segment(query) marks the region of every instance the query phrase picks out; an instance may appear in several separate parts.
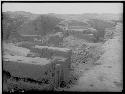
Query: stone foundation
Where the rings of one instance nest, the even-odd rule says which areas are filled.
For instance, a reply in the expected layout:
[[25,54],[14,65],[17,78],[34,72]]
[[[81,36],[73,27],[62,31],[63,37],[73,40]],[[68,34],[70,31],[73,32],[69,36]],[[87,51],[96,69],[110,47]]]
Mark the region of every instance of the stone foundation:
[[[3,70],[9,72],[11,76],[17,79],[23,79],[27,81],[28,81],[28,79],[32,81],[30,82],[34,82],[38,84],[42,83],[46,84],[45,82],[46,80],[48,85],[49,84],[56,88],[60,87],[60,84],[65,83],[65,84],[67,83],[69,79],[70,67],[71,61],[70,63],[70,58],[69,51],[67,57],[62,57],[64,56],[58,55],[62,53],[61,52],[59,53],[59,51],[56,53],[52,52],[55,54],[52,59],[48,59],[48,60],[44,58],[43,58],[44,60],[40,59],[39,62],[38,61],[34,62],[29,61],[29,60],[30,58],[31,57],[26,57],[21,60],[14,60],[10,59],[6,60],[3,61]],[[29,58],[29,59],[25,60],[27,58]],[[66,52],[63,53],[67,54]],[[8,57],[11,58],[13,57]],[[65,56],[67,55],[65,55],[63,54]],[[20,58],[18,58],[20,59],[22,58]],[[35,60],[37,60],[36,58]],[[40,61],[41,60],[41,63]]]

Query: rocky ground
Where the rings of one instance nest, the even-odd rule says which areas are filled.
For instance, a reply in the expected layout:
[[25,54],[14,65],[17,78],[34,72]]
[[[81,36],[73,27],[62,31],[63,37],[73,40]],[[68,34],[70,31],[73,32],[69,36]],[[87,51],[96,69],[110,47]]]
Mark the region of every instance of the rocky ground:
[[[67,87],[61,88],[57,88],[57,91],[61,90],[70,91],[90,91],[88,92],[97,91],[122,91],[123,86],[122,71],[123,70],[122,63],[122,38],[119,36],[117,36],[112,39],[110,39],[103,43],[86,43],[81,44],[81,46],[76,49],[74,49],[74,55],[72,55],[72,66],[73,70],[71,75],[73,76],[71,80],[72,80],[72,83],[70,83],[68,89]],[[5,54],[4,57],[6,59],[12,59],[16,61],[17,60],[21,60],[20,62],[24,61],[24,60],[28,62],[30,61],[33,62],[41,62],[41,59],[37,57],[31,59],[30,57],[26,57],[24,56],[31,52],[30,51],[24,48],[13,46],[15,45],[10,44],[10,45],[5,44],[2,46],[6,46],[4,48],[6,53],[3,54]],[[6,85],[5,83],[4,88],[6,91]],[[14,56],[17,55],[16,57]],[[22,52],[21,50],[22,48]]]
[[[70,72],[68,75],[69,82],[65,83],[66,82],[57,85],[61,85],[53,89],[56,91],[86,91],[122,91],[123,85],[122,72],[123,74],[122,59],[122,39],[121,35],[122,27],[122,20],[115,20],[110,22],[103,19],[102,20],[102,15],[98,17],[94,17],[94,15],[90,15],[90,17],[78,16],[67,15],[66,18],[61,16],[56,18],[55,16],[45,15],[32,15],[28,13],[23,14],[20,19],[20,15],[12,19],[11,16],[14,17],[13,13],[9,13],[10,14],[4,13],[3,26],[3,42],[2,46],[3,50],[2,49],[3,55],[3,65],[7,66],[6,65],[6,61],[11,65],[12,65],[10,69],[15,69],[14,72],[17,72],[18,68],[23,74],[28,70],[28,74],[32,76],[28,78],[39,76],[41,79],[42,75],[41,68],[44,65],[49,64],[53,60],[61,62],[63,62],[59,60],[64,58],[61,57],[69,58],[64,62],[60,64],[68,66],[68,71],[63,72],[65,73]],[[25,88],[29,90],[34,89],[38,89],[42,90],[44,86],[36,84],[34,80],[34,82],[24,79],[27,81],[23,81],[24,78],[19,78],[21,79],[17,82],[14,77],[16,76],[11,77],[5,67],[3,70],[4,79],[3,84],[3,91],[14,91],[13,87],[19,88]],[[68,49],[72,52],[66,55],[64,50]],[[46,48],[43,50],[38,50],[39,46],[43,46]],[[54,86],[50,85],[46,89],[52,90]],[[83,20],[89,24],[89,26],[83,25]],[[22,66],[22,70],[17,65],[21,64],[24,63]],[[35,72],[33,76],[31,71],[37,71],[38,75]],[[71,16],[72,21],[68,18],[66,22],[65,19]],[[66,24],[69,26],[74,30],[70,30]],[[95,28],[94,32],[90,30],[91,28]],[[81,26],[83,31],[79,31]],[[48,48],[55,51],[47,50]],[[60,74],[58,78],[62,76],[62,74]],[[27,65],[24,69],[24,64]],[[7,87],[12,87],[11,90]],[[44,67],[43,70],[48,69]],[[18,13],[14,13],[16,16]],[[93,16],[95,20],[92,20]],[[85,28],[88,28],[86,32]],[[33,66],[29,68],[29,65]],[[36,64],[38,67],[34,67]],[[59,67],[55,69],[61,69]],[[73,25],[70,26],[70,24],[75,24]],[[41,66],[38,70],[39,65]],[[79,18],[81,20],[79,23]],[[60,24],[62,20],[62,25]],[[63,18],[63,20],[59,18]],[[62,48],[66,48],[62,50]],[[60,82],[60,80],[56,82]],[[77,23],[76,18],[78,21]],[[58,16],[60,15],[55,15]],[[16,73],[19,74],[21,73]]]
[[[85,65],[81,66],[80,64],[81,68],[82,74],[78,81],[78,83],[71,88],[67,90],[70,91],[90,91],[88,92],[95,91],[122,91],[123,87],[122,70],[123,70],[122,63],[122,41],[117,37],[118,38],[110,39],[104,43],[102,47],[101,47],[104,52],[104,54],[92,65],[93,64],[87,65],[85,66]],[[88,66],[88,68],[86,67],[87,66]]]

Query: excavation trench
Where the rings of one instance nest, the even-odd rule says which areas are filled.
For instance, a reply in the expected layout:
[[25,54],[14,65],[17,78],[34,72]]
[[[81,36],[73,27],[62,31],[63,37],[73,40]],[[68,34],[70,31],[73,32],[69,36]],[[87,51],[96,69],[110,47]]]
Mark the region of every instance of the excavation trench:
[[[4,83],[7,83],[7,86],[9,91],[13,89],[16,83],[16,89],[21,87],[22,90],[26,89],[26,90],[28,89],[24,87],[31,87],[32,90],[36,89],[41,90],[48,90],[48,86],[49,88],[49,90],[57,90],[58,92],[58,89],[69,88],[74,84],[76,83],[79,78],[80,74],[81,73],[77,72],[81,70],[78,67],[82,65],[84,68],[84,70],[82,70],[82,72],[88,69],[90,68],[88,66],[91,66],[91,64],[87,66],[87,64],[95,61],[95,59],[99,58],[99,56],[98,56],[94,58],[92,57],[94,53],[90,53],[90,50],[94,49],[95,51],[95,48],[93,48],[89,47],[89,50],[81,49],[75,53],[71,51],[67,52],[67,53],[62,51],[62,55],[60,50],[56,51],[49,50],[52,48],[41,50],[45,52],[44,57],[48,57],[48,54],[46,53],[50,53],[54,56],[50,57],[50,63],[45,65],[36,64],[26,63],[22,61],[21,63],[12,61],[4,61],[3,66],[4,73],[3,71],[4,79]],[[38,53],[38,48],[37,51]],[[42,55],[41,56],[42,58]],[[59,56],[60,55],[62,56]],[[20,69],[21,68],[23,69]]]

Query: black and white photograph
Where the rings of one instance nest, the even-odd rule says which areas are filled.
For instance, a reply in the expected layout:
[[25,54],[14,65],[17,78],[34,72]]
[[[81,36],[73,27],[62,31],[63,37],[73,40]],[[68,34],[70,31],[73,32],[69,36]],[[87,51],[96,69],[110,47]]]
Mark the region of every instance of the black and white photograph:
[[123,3],[119,2],[101,2],[65,2],[28,2],[2,2],[1,7],[2,8],[1,15],[1,38],[2,76],[2,93],[17,93],[15,94],[35,91],[36,92],[50,91],[59,92],[122,92],[123,88]]

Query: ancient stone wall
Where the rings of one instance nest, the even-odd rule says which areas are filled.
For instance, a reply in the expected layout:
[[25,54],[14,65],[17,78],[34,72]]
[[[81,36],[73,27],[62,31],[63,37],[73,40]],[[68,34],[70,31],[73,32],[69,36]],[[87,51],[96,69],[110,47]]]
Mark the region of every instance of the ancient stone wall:
[[[3,70],[9,72],[11,76],[12,77],[18,79],[24,79],[24,81],[26,84],[25,80],[29,82],[28,79],[30,79],[32,83],[33,82],[34,82],[38,84],[40,83],[53,85],[53,87],[58,88],[62,83],[64,84],[68,83],[70,71],[70,66],[71,62],[70,59],[71,51],[67,52],[69,51],[59,51],[58,49],[57,53],[55,49],[54,51],[52,51],[53,54],[53,58],[48,60],[47,59],[42,61],[42,57],[41,60],[41,62],[33,62],[29,61],[25,62],[26,60],[23,61],[23,60],[12,61],[12,59],[8,60],[4,60],[3,63]],[[49,50],[51,49],[47,50],[47,52],[51,51]],[[44,57],[43,59],[45,59]]]

